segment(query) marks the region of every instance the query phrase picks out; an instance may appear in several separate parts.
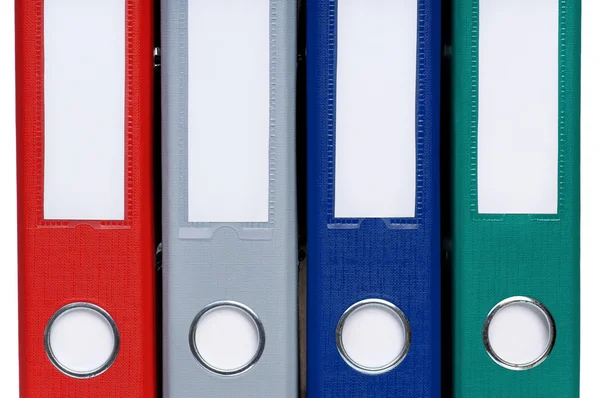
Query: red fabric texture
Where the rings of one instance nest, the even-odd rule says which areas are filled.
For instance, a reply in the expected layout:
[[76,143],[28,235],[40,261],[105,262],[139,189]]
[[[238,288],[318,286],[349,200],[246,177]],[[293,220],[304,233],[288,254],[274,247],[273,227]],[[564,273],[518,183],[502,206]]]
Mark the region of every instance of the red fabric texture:
[[[153,20],[151,0],[126,0],[125,131],[125,220],[116,222],[48,221],[43,219],[44,110],[44,75],[43,0],[16,0],[17,167],[18,171],[19,303],[20,394],[22,398],[65,397],[156,397],[155,290],[152,138]],[[65,375],[52,365],[44,350],[44,330],[52,314],[64,305],[78,301],[90,302],[104,308],[114,319],[120,332],[121,346],[115,362],[107,371],[92,379],[76,379]]]

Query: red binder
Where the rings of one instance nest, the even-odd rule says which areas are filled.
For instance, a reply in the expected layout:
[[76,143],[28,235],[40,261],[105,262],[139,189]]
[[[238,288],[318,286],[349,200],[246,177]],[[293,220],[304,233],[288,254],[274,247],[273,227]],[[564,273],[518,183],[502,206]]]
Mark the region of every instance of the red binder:
[[[18,189],[20,387],[21,397],[156,397],[155,308],[155,289],[152,143],[153,5],[151,0],[123,0],[124,36],[123,144],[123,215],[114,219],[72,219],[48,218],[45,214],[45,155],[47,110],[52,104],[44,104],[45,74],[45,2],[54,1],[53,7],[60,7],[64,0],[16,0],[16,81]],[[118,350],[107,368],[91,374],[70,375],[54,363],[47,348],[49,323],[64,310],[78,303],[86,303],[101,316],[108,314],[118,331],[116,345]],[[77,100],[84,106],[93,103],[95,92]],[[69,116],[78,117],[78,109],[63,109]],[[68,9],[59,10],[67,22],[72,15]],[[81,68],[87,68],[88,59],[81,55]],[[102,4],[103,0],[86,0],[83,4]],[[94,126],[81,125],[82,133]],[[76,58],[79,50],[74,48]]]

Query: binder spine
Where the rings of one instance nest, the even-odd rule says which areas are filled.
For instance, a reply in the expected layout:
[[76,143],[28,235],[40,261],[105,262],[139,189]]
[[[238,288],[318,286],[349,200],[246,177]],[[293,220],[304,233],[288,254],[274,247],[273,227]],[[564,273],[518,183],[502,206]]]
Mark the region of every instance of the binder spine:
[[[481,190],[478,180],[481,176],[478,160],[482,155],[478,153],[481,116],[479,103],[480,93],[481,16],[482,0],[461,0],[454,3],[453,10],[452,68],[453,214],[452,274],[453,282],[453,355],[454,395],[462,397],[500,396],[505,397],[579,397],[579,225],[580,209],[579,178],[580,48],[580,28],[581,2],[577,0],[557,0],[558,36],[546,38],[557,42],[558,130],[558,170],[547,170],[558,176],[556,214],[530,214],[524,211],[518,214],[482,212],[478,196]],[[541,303],[553,319],[555,328],[554,346],[550,342],[548,355],[530,366],[517,367],[498,361],[484,344],[490,314],[507,300],[516,298]],[[524,11],[516,1],[512,16]],[[521,87],[525,91],[514,95],[525,95],[529,87]],[[527,144],[515,141],[514,146]]]
[[[191,198],[191,181],[193,151],[192,134],[205,134],[190,128],[190,116],[198,115],[197,121],[226,107],[231,114],[226,117],[237,118],[239,109],[214,99],[208,106],[191,109],[191,89],[190,74],[200,72],[190,70],[191,52],[199,50],[191,45],[191,0],[163,0],[161,4],[162,26],[161,61],[163,96],[162,164],[163,186],[163,391],[165,397],[209,396],[214,397],[254,396],[279,398],[297,396],[297,242],[295,152],[296,1],[269,0],[264,10],[264,40],[268,40],[268,87],[259,87],[268,91],[268,98],[258,106],[268,107],[268,119],[263,131],[268,134],[268,160],[264,162],[268,185],[266,220],[240,222],[224,219],[231,215],[220,213],[223,219],[216,221],[193,215],[190,209],[198,199]],[[253,360],[233,371],[215,368],[199,353],[195,337],[197,321],[219,305],[244,311],[253,320],[261,343]],[[240,159],[233,159],[233,150],[222,154],[217,164],[211,165],[209,172],[218,172],[221,167],[230,169]],[[222,7],[206,1],[194,5],[197,18],[203,6],[207,12],[222,11]],[[206,38],[221,37],[225,46],[232,37],[215,33]],[[219,62],[219,57],[212,57],[205,62]],[[216,65],[221,71],[229,65]],[[212,188],[205,183],[206,194]],[[194,37],[195,43],[204,38]]]
[[[417,17],[415,131],[416,169],[415,216],[402,218],[340,218],[335,216],[335,174],[336,110],[339,105],[336,98],[338,47],[338,10],[343,0],[316,1],[308,0],[307,5],[307,207],[308,218],[307,267],[308,272],[307,301],[308,308],[307,361],[308,396],[333,397],[346,396],[409,397],[435,397],[441,395],[440,276],[439,118],[440,51],[441,45],[441,5],[439,1],[417,1]],[[364,299],[373,302],[384,300],[397,306],[405,315],[412,334],[412,341],[404,359],[393,369],[375,374],[358,370],[340,355],[340,348],[336,341],[336,328],[346,310],[362,304]]]
[[[123,94],[125,110],[124,133],[124,183],[125,195],[123,220],[49,220],[44,217],[44,158],[46,107],[44,101],[45,57],[44,12],[46,3],[42,0],[18,0],[15,5],[16,29],[16,71],[19,273],[19,320],[20,396],[25,397],[104,397],[112,396],[151,397],[156,395],[156,366],[154,323],[154,238],[153,234],[151,101],[152,95],[152,1],[123,1],[125,9],[125,90]],[[88,308],[98,307],[109,315],[117,326],[121,341],[112,364],[100,374],[76,378],[54,365],[44,343],[49,321],[64,307],[83,301]],[[94,93],[89,93],[90,97],[80,101],[91,101]],[[64,109],[65,114],[72,113],[73,109]],[[65,20],[70,16],[65,9]]]

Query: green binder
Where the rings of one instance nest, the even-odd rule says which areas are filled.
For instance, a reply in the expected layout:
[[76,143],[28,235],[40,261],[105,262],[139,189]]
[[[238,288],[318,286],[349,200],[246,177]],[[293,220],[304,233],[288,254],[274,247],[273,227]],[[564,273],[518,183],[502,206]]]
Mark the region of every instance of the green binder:
[[[567,398],[579,396],[579,329],[580,159],[580,34],[581,0],[454,0],[452,35],[452,209],[452,290],[453,328],[452,365],[454,397],[481,398]],[[501,313],[510,314],[511,306],[516,319],[529,312],[538,314],[540,323],[547,327],[543,352],[532,358],[522,358],[513,348],[534,352],[532,345],[524,345],[520,338],[534,333],[527,323],[510,323]]]

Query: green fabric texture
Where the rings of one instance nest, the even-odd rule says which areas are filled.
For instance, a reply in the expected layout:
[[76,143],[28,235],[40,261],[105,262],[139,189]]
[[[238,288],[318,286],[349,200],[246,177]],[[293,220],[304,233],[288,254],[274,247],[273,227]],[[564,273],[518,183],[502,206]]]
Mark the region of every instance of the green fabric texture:
[[[580,160],[580,36],[581,0],[559,0],[559,124],[559,168],[558,215],[486,215],[477,213],[478,39],[479,0],[453,0],[452,63],[452,100],[453,224],[452,228],[453,326],[453,388],[455,398],[567,398],[579,396],[579,364],[580,306],[579,302],[580,190],[579,164]],[[483,345],[482,330],[487,314],[499,302],[512,296],[527,296],[542,302],[553,315],[556,325],[556,342],[548,358],[538,366],[524,371],[509,370],[497,365],[488,355]]]

